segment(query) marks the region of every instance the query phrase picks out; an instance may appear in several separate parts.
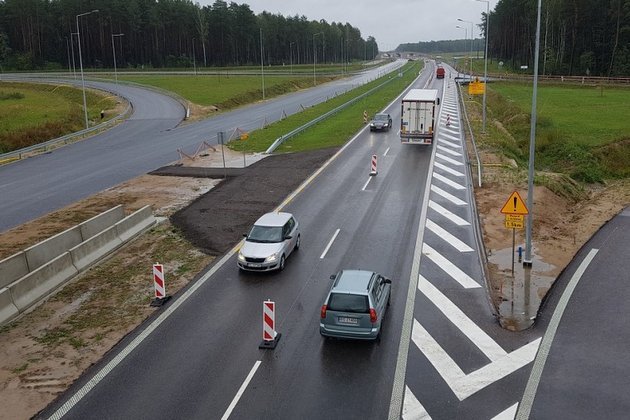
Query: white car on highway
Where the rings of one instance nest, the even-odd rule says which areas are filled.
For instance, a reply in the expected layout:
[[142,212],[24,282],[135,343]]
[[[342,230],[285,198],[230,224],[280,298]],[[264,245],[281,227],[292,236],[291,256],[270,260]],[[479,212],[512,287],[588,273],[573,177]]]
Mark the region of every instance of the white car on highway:
[[237,263],[240,270],[257,271],[283,270],[285,266],[286,259],[292,252],[300,248],[300,232],[298,223],[292,214],[283,212],[273,212],[266,214],[259,218],[246,236],[245,242],[239,251]]

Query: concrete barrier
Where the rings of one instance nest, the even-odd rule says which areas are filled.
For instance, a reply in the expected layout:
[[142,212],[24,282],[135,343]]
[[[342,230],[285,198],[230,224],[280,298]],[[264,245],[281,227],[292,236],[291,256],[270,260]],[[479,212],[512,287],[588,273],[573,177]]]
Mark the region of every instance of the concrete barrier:
[[84,270],[117,248],[122,244],[122,240],[119,238],[116,226],[112,226],[69,250],[72,257],[73,264],[79,272]]
[[21,277],[27,274],[29,271],[25,253],[21,251],[22,252],[17,253],[0,261],[0,289],[7,286]]
[[72,258],[69,252],[65,252],[51,261],[26,275],[16,282],[9,286],[14,304],[21,313],[41,299],[45,297],[72,277],[78,273],[72,262]]
[[114,225],[125,217],[124,210],[122,205],[114,207],[79,224],[82,238],[84,242],[96,235]]
[[12,300],[10,290],[7,288],[0,288],[0,325],[1,325],[17,316],[19,312],[17,308],[14,304]]
[[29,271],[33,271],[82,242],[80,227],[78,225],[47,239],[25,250]]
[[150,206],[146,206],[131,214],[119,222],[115,225],[120,239],[125,242],[134,237],[149,227],[156,223],[156,220],[152,213],[152,210]]

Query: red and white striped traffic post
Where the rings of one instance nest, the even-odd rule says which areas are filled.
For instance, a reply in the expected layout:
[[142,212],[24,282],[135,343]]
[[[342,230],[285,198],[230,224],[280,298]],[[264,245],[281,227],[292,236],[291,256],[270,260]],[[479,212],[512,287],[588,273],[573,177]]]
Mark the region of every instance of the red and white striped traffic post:
[[275,330],[275,302],[269,300],[263,301],[263,340],[259,346],[259,348],[270,349],[274,349],[276,346],[281,336],[282,335]]
[[154,292],[155,293],[154,298],[151,303],[151,306],[161,306],[171,297],[166,295],[166,288],[164,270],[163,265],[156,262],[153,266]]
[[447,127],[450,126],[450,114],[447,114],[446,125]]
[[377,171],[377,155],[372,155],[371,162],[371,170],[369,175],[372,176],[376,176],[378,172]]

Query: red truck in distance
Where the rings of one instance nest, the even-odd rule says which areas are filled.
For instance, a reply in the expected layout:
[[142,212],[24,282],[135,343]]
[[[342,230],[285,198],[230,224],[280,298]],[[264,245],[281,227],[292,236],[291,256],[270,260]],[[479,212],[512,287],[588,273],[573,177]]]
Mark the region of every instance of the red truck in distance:
[[437,79],[441,79],[445,77],[445,70],[443,67],[439,66],[438,66],[436,70],[436,77]]

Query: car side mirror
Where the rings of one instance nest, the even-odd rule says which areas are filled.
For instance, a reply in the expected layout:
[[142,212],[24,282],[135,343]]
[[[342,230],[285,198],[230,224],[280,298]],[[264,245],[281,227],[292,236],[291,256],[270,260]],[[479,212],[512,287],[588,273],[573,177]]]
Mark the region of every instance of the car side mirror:
[[440,105],[440,98],[437,98],[437,105]]
[[243,237],[247,237],[247,233],[243,233]]
[[384,284],[391,284],[391,279],[386,278],[381,282]]
[[292,237],[291,235],[287,235],[286,237],[285,235],[285,240],[289,240],[293,238]]
[[330,279],[333,280],[335,279],[336,275],[334,275],[334,274],[330,276]]

